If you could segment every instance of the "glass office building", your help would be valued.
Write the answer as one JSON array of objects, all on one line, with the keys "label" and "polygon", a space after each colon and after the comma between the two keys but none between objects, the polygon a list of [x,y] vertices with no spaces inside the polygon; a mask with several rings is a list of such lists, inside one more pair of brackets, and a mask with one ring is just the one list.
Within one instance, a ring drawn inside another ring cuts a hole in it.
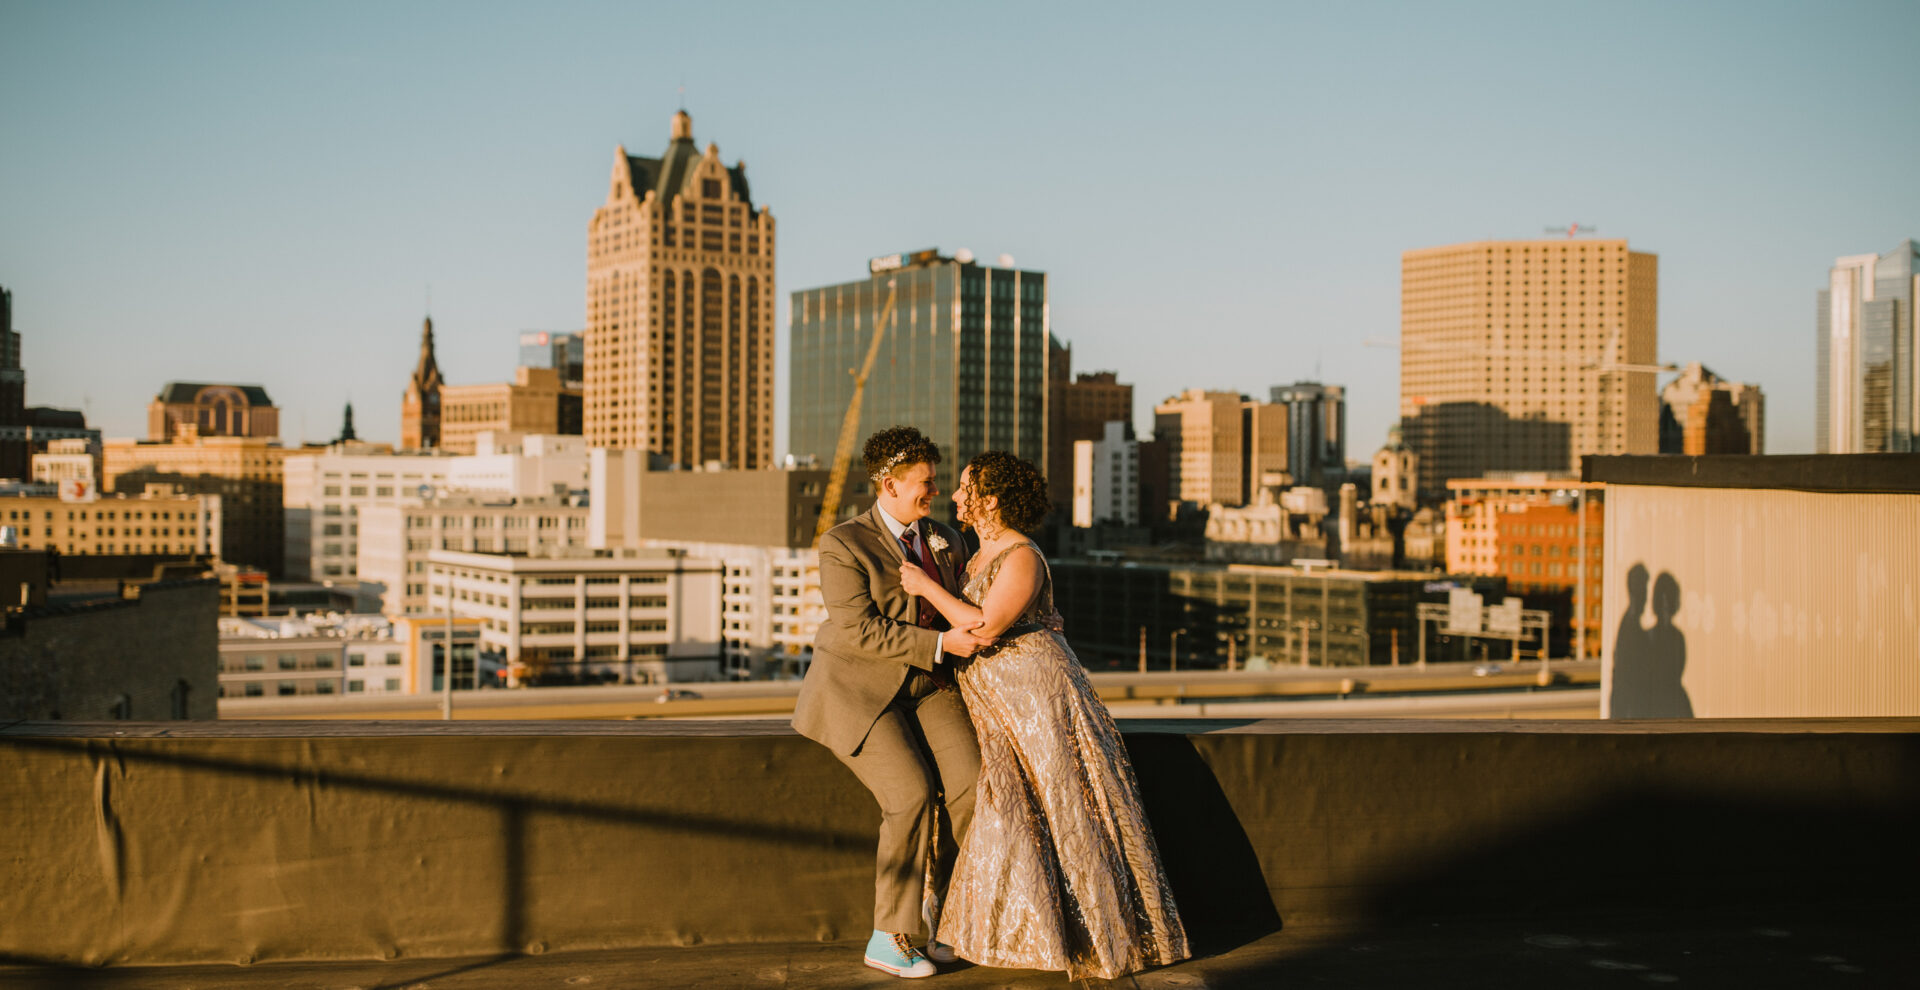
[{"label": "glass office building", "polygon": [[553,369],[560,372],[563,385],[574,388],[580,388],[584,378],[584,334],[541,331],[531,331],[520,334],[518,366]]},{"label": "glass office building", "polygon": [[1920,356],[1915,346],[1920,339],[1913,305],[1920,294],[1920,245],[1910,239],[1886,254],[1842,257],[1830,268],[1828,288],[1818,293],[1816,396],[1816,452],[1823,453],[1909,452],[1915,450],[1914,431],[1920,424],[1920,396],[1914,387],[1920,375]]},{"label": "glass office building", "polygon": [[[798,458],[812,458],[830,468],[842,421],[852,399],[855,374],[862,364],[892,290],[895,305],[864,393],[856,443],[880,429],[895,425],[914,425],[937,443],[944,457],[935,476],[943,494],[933,509],[937,518],[951,519],[950,494],[967,460],[984,449],[1006,449],[1044,466],[1046,462],[1048,311],[1045,273],[977,264],[964,252],[953,258],[928,249],[872,259],[866,279],[794,292],[791,297],[790,453]],[[871,502],[856,446],[842,504],[843,517]]]}]

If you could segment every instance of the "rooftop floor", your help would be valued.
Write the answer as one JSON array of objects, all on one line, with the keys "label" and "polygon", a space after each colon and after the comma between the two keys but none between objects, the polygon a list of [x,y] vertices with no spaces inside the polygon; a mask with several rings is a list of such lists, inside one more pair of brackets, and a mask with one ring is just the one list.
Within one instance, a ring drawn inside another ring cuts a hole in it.
[{"label": "rooftop floor", "polygon": [[[1422,925],[1345,937],[1329,932],[1282,932],[1173,966],[1109,982],[1070,983],[1062,974],[957,965],[920,985],[935,990],[1073,986],[1179,990],[1287,987],[1473,988],[1534,987],[1616,990],[1651,986],[1768,988],[1875,987],[1906,985],[1913,957],[1906,941],[1917,919],[1910,908],[1892,912],[1818,913],[1699,916],[1655,913],[1597,918]],[[908,985],[859,964],[860,943],[807,943],[691,947],[456,959],[92,969],[0,967],[0,986],[30,990],[216,990],[244,987],[272,990],[538,990],[542,988],[882,988]]]}]

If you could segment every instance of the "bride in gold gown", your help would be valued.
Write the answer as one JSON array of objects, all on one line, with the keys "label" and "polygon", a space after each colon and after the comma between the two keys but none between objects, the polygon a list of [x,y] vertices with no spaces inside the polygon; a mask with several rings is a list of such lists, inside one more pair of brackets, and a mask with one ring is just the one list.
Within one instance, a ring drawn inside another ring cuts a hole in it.
[{"label": "bride in gold gown", "polygon": [[978,736],[981,766],[972,821],[962,840],[934,938],[976,964],[1066,972],[1070,978],[1111,978],[1186,958],[1191,952],[1165,876],[1131,765],[1115,725],[1064,637],[1044,556],[1021,531],[1037,526],[1048,509],[1046,481],[1034,466],[1003,451],[988,451],[974,458],[962,474],[953,498],[960,520],[980,533],[981,546],[968,570],[963,599],[950,594],[912,562],[902,566],[905,589],[934,605],[955,628],[973,628],[1000,641],[953,672]]}]

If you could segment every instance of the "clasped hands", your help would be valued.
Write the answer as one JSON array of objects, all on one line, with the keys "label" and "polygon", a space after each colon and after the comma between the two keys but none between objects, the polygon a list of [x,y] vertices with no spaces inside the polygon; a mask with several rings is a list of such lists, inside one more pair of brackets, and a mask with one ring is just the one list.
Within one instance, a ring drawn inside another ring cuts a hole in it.
[{"label": "clasped hands", "polygon": [[[942,648],[944,652],[963,657],[971,657],[980,650],[996,643],[999,637],[977,635],[975,631],[986,624],[984,619],[965,628],[955,627],[943,633]],[[930,592],[946,590],[917,564],[908,561],[900,566],[900,576],[903,587],[908,594],[923,598],[929,597]]]}]

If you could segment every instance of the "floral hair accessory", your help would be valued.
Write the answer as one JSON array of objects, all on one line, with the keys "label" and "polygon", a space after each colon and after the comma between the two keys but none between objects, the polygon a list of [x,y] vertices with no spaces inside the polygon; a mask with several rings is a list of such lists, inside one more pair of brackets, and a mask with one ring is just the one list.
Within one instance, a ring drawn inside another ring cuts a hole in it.
[{"label": "floral hair accessory", "polygon": [[908,452],[903,450],[890,457],[873,477],[874,483],[878,484],[879,479],[887,476],[906,459]]}]

